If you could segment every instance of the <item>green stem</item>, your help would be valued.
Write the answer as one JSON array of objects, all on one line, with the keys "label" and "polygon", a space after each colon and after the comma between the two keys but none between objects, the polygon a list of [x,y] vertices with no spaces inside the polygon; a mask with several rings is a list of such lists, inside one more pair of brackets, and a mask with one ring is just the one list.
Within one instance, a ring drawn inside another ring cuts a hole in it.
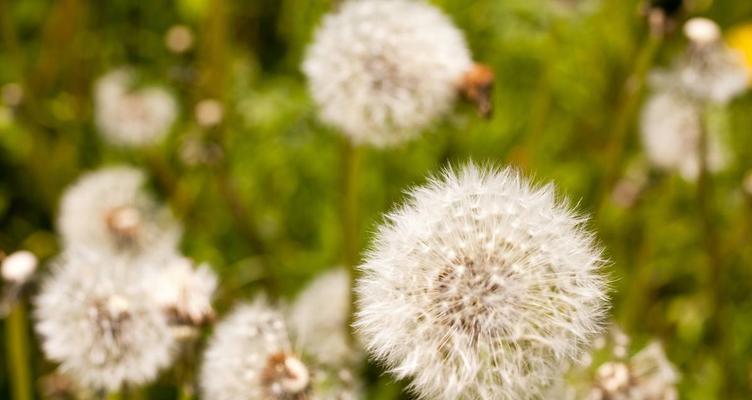
[{"label": "green stem", "polygon": [[354,321],[354,315],[356,311],[356,297],[354,292],[354,288],[358,273],[357,265],[358,261],[358,222],[358,178],[360,159],[360,149],[352,144],[347,139],[343,139],[342,150],[342,165],[343,171],[342,194],[342,224],[343,264],[347,268],[351,282],[351,294],[350,298],[351,304],[350,311],[350,315],[347,321],[347,327],[349,332],[353,335],[352,324]]},{"label": "green stem", "polygon": [[28,334],[26,310],[25,306],[20,300],[16,305],[12,307],[6,321],[7,330],[6,335],[8,360],[12,379],[11,386],[14,400],[32,400],[32,385],[28,351],[29,347],[28,342]]},{"label": "green stem", "polygon": [[114,392],[109,392],[106,397],[107,400],[122,400],[123,397],[121,391],[112,391]]},{"label": "green stem", "polygon": [[[706,119],[701,114],[700,133],[698,145],[699,171],[697,185],[697,193],[698,211],[701,222],[703,243],[708,261],[705,279],[708,293],[711,293],[715,308],[715,314],[712,327],[714,331],[716,347],[716,353],[723,365],[734,365],[727,343],[727,320],[721,276],[723,265],[722,255],[719,246],[719,240],[713,213],[713,187],[710,173],[708,169],[708,129],[706,125]],[[721,391],[718,395],[727,399],[731,389],[729,380],[724,378],[725,384],[721,385]]]},{"label": "green stem", "polygon": [[618,177],[628,136],[645,84],[647,73],[652,65],[663,38],[661,34],[649,33],[638,54],[633,71],[629,76],[625,84],[621,99],[617,108],[604,156],[605,176],[601,181],[596,193],[595,204],[598,213],[605,204],[606,195]]}]

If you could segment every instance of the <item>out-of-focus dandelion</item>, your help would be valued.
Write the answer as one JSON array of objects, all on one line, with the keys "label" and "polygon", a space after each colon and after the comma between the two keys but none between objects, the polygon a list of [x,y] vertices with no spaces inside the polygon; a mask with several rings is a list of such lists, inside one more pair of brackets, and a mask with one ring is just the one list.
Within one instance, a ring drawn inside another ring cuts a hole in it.
[{"label": "out-of-focus dandelion", "polygon": [[460,90],[477,91],[477,100],[483,112],[491,112],[487,97],[492,77],[487,69],[474,72],[470,54],[462,34],[441,11],[423,1],[396,1],[364,0],[344,2],[336,13],[326,16],[306,54],[302,69],[307,77],[311,94],[318,106],[321,120],[338,128],[354,143],[384,146],[399,143],[414,137],[432,121],[449,110]]},{"label": "out-of-focus dandelion", "polygon": [[166,136],[177,115],[177,105],[171,94],[161,87],[153,86],[133,89],[134,78],[133,73],[126,69],[119,69],[105,75],[97,81],[95,91],[95,116],[97,125],[104,138],[111,143],[117,145],[136,147],[156,144]]},{"label": "out-of-focus dandelion", "polygon": [[[655,93],[650,96],[643,108],[640,123],[641,138],[648,158],[653,165],[661,169],[676,170],[686,179],[692,181],[698,178],[700,165],[700,143],[703,127],[702,117],[703,109],[701,105],[693,99],[676,90],[669,88]],[[714,172],[722,170],[727,164],[727,153],[719,136],[713,132],[707,132],[706,166],[709,171]]]},{"label": "out-of-focus dandelion", "polygon": [[676,387],[679,377],[678,373],[673,365],[667,358],[661,345],[657,342],[653,342],[628,360],[625,360],[621,357],[601,364],[597,369],[593,378],[592,386],[585,397],[588,400],[676,400],[678,396]]},{"label": "out-of-focus dandelion", "polygon": [[349,342],[347,332],[345,328],[350,310],[350,282],[347,271],[343,269],[336,269],[319,277],[308,286],[298,297],[292,306],[289,315],[290,330],[295,339],[296,348],[306,349],[306,353],[323,364],[340,365],[352,360],[355,352]]},{"label": "out-of-focus dandelion", "polygon": [[174,251],[182,231],[170,214],[169,210],[157,204],[143,189],[145,178],[142,172],[134,168],[126,167],[108,167],[84,175],[67,189],[61,200],[58,219],[58,227],[65,243],[70,246],[85,246],[92,249],[114,253],[125,253],[138,254],[146,252],[167,253]]},{"label": "out-of-focus dandelion", "polygon": [[28,251],[23,250],[12,253],[2,260],[2,265],[1,270],[3,279],[13,284],[21,284],[27,281],[32,276],[36,269],[38,264],[38,260],[34,254]]},{"label": "out-of-focus dandelion", "polygon": [[676,67],[676,76],[682,88],[692,96],[700,100],[718,103],[726,103],[747,89],[750,75],[740,54],[728,48],[721,39],[721,30],[715,22],[704,18],[692,18],[684,24],[684,32],[690,42],[689,50]]},{"label": "out-of-focus dandelion", "polygon": [[218,282],[216,275],[207,264],[196,267],[190,259],[176,256],[171,258],[164,267],[150,271],[153,275],[149,280],[149,284],[154,286],[150,290],[160,308],[166,312],[169,320],[172,325],[193,327],[200,326],[214,319],[214,312],[211,301]]},{"label": "out-of-focus dandelion", "polygon": [[379,229],[372,249],[367,255],[357,287],[359,309],[355,325],[371,354],[388,365],[397,378],[411,377],[413,390],[423,398],[440,399],[528,399],[540,397],[542,391],[558,377],[567,362],[577,359],[599,331],[607,307],[605,278],[600,274],[603,261],[592,236],[583,229],[584,218],[576,216],[566,205],[556,200],[552,184],[536,189],[512,170],[483,168],[470,164],[456,172],[448,169],[442,177],[411,191],[407,204],[386,216],[388,222]]},{"label": "out-of-focus dandelion", "polygon": [[52,275],[47,278],[36,301],[36,329],[42,338],[42,346],[47,358],[60,363],[60,371],[70,376],[83,386],[99,390],[118,391],[125,384],[139,385],[153,380],[161,369],[169,365],[172,359],[174,341],[166,319],[154,303],[144,280],[144,270],[158,267],[149,264],[151,260],[126,258],[89,252],[73,251],[62,255],[53,268]]},{"label": "out-of-focus dandelion", "polygon": [[215,126],[222,122],[224,112],[222,104],[217,99],[204,99],[197,103],[194,110],[195,118],[198,124],[203,127],[210,127]]},{"label": "out-of-focus dandelion", "polygon": [[192,48],[194,41],[193,33],[190,28],[184,25],[174,25],[169,28],[164,37],[165,46],[172,52],[177,54],[186,52]]},{"label": "out-of-focus dandelion", "polygon": [[726,42],[729,47],[739,53],[744,61],[751,79],[752,77],[752,23],[747,23],[730,30],[726,36]]},{"label": "out-of-focus dandelion", "polygon": [[272,400],[305,399],[310,385],[310,374],[308,369],[293,352],[282,313],[270,307],[264,299],[258,299],[254,303],[239,306],[228,316],[216,326],[214,334],[204,355],[200,382],[204,398],[208,400]]}]

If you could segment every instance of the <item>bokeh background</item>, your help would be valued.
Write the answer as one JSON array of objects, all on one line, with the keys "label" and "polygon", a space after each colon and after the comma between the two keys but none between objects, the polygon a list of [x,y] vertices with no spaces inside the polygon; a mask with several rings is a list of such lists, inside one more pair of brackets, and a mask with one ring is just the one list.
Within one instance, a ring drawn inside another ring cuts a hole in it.
[{"label": "bokeh background", "polygon": [[[135,164],[149,173],[152,190],[168,204],[186,229],[181,249],[196,260],[209,262],[222,277],[215,304],[221,314],[240,299],[248,299],[261,290],[288,300],[317,274],[343,262],[343,220],[344,140],[332,129],[320,124],[298,65],[320,17],[334,6],[334,0],[186,0],[170,1],[0,0],[0,184],[0,250],[30,249],[44,261],[60,251],[54,223],[60,194],[82,172],[113,164]],[[394,149],[363,149],[356,178],[359,186],[356,246],[364,249],[383,213],[399,203],[407,187],[418,184],[445,165],[471,160],[515,165],[539,183],[552,182],[592,219],[589,223],[606,249],[613,289],[613,319],[639,344],[657,337],[681,372],[680,396],[687,399],[752,399],[752,194],[743,190],[744,177],[752,170],[752,95],[747,94],[717,112],[734,159],[729,167],[700,186],[674,174],[650,169],[640,145],[637,127],[646,73],[655,66],[667,66],[688,44],[678,28],[661,39],[651,38],[638,0],[434,0],[464,32],[476,59],[490,65],[497,75],[492,119],[479,118],[470,104],[463,104],[417,139]],[[179,101],[180,115],[167,140],[157,147],[138,150],[109,146],[98,134],[93,117],[93,84],[99,76],[124,65],[137,69],[144,82],[167,86]],[[713,18],[724,30],[752,21],[752,1],[707,0],[694,2],[694,14]],[[377,399],[410,398],[375,365],[366,371],[370,396]],[[45,377],[55,367],[45,360],[31,331],[33,377],[39,397]],[[224,112],[221,124],[206,127],[195,107],[206,98],[220,101]],[[168,374],[146,391],[150,398],[173,398]],[[11,398],[6,356],[0,359],[0,398]]]}]

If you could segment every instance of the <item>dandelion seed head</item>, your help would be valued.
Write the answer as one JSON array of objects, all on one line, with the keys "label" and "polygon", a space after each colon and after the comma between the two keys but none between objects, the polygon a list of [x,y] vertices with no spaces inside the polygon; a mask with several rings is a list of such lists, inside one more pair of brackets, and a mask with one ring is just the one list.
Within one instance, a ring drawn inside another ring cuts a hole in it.
[{"label": "dandelion seed head", "polygon": [[147,294],[142,272],[151,267],[148,260],[138,260],[80,251],[72,251],[65,254],[53,265],[52,274],[45,281],[35,304],[36,330],[42,338],[42,348],[49,359],[60,363],[61,372],[72,377],[84,387],[116,391],[124,384],[139,385],[153,380],[161,369],[169,365],[172,359],[174,343],[166,320]]},{"label": "dandelion seed head", "polygon": [[742,55],[726,46],[721,40],[720,28],[713,21],[701,18],[693,18],[686,23],[684,29],[689,39],[691,44],[687,53],[677,64],[674,72],[682,88],[692,96],[700,100],[723,104],[728,102],[742,93],[747,89],[750,76]]},{"label": "dandelion seed head", "polygon": [[457,87],[462,76],[472,65],[470,54],[462,34],[441,11],[423,1],[362,0],[344,2],[338,11],[326,16],[306,54],[302,69],[307,77],[311,94],[318,106],[321,119],[339,129],[356,144],[367,144],[382,147],[414,138],[421,130],[451,107],[457,94]]},{"label": "dandelion seed head", "polygon": [[217,276],[208,265],[201,265],[196,268],[190,259],[183,257],[172,257],[164,268],[160,268],[150,272],[154,275],[149,281],[152,286],[151,292],[157,303],[167,314],[174,325],[201,326],[214,318],[214,311],[211,303],[213,295],[218,283]]},{"label": "dandelion seed head", "polygon": [[668,360],[662,347],[658,342],[653,342],[645,348],[626,361],[608,361],[599,366],[595,374],[593,384],[585,398],[595,400],[618,399],[629,400],[674,400],[678,398],[676,387],[679,377],[678,373],[672,363]]},{"label": "dandelion seed head", "polygon": [[70,246],[85,246],[96,250],[122,254],[139,254],[147,252],[168,253],[174,251],[180,238],[181,230],[166,208],[160,206],[149,196],[143,190],[145,178],[141,171],[128,167],[108,167],[85,174],[69,187],[62,196],[58,219],[58,227],[65,243]]},{"label": "dandelion seed head", "polygon": [[1,275],[6,281],[18,284],[26,282],[33,274],[36,270],[38,263],[37,257],[29,251],[21,250],[11,254],[2,260]]},{"label": "dandelion seed head", "polygon": [[[660,169],[677,171],[686,179],[692,181],[696,180],[699,174],[700,166],[700,142],[703,128],[701,119],[702,111],[701,105],[696,101],[675,90],[668,89],[658,91],[649,97],[643,108],[640,120],[640,129],[642,142],[649,160],[653,165]],[[713,173],[722,170],[728,162],[727,152],[720,137],[714,131],[707,131],[707,169]]]},{"label": "dandelion seed head", "polygon": [[406,205],[389,214],[362,266],[363,275],[357,286],[359,308],[356,327],[371,354],[388,365],[397,378],[411,377],[413,390],[423,398],[450,399],[535,399],[562,371],[564,364],[577,359],[601,328],[601,321],[606,309],[606,282],[600,271],[603,261],[591,235],[584,231],[583,220],[555,199],[552,185],[536,189],[513,170],[485,168],[470,164],[456,172],[448,169],[442,177],[412,191]]},{"label": "dandelion seed head", "polygon": [[205,353],[201,373],[200,383],[204,397],[209,400],[231,400],[256,399],[271,400],[304,399],[309,384],[310,376],[307,368],[292,351],[283,315],[268,305],[264,299],[258,299],[254,303],[237,306],[235,310],[216,326],[214,334]]},{"label": "dandelion seed head", "polygon": [[135,147],[146,146],[156,144],[165,137],[177,116],[177,105],[172,95],[163,88],[155,86],[133,89],[134,77],[130,70],[118,69],[105,75],[97,81],[95,89],[95,119],[100,132],[107,141],[115,145]]}]

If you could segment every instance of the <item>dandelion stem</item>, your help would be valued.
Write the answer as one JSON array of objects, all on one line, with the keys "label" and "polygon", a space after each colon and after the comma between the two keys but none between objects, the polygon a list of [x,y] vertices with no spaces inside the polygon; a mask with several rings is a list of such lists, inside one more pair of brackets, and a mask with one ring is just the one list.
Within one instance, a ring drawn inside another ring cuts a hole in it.
[{"label": "dandelion stem", "polygon": [[632,72],[627,79],[617,108],[604,156],[604,176],[597,190],[595,199],[596,213],[600,214],[600,210],[605,204],[606,195],[618,177],[629,132],[643,91],[648,70],[652,65],[663,38],[663,34],[650,32],[640,49]]},{"label": "dandelion stem", "polygon": [[348,327],[348,331],[352,333],[352,323],[354,319],[355,307],[355,295],[352,289],[357,278],[358,246],[358,178],[360,159],[360,149],[356,146],[352,144],[345,138],[343,138],[342,151],[342,165],[343,171],[342,194],[342,235],[343,263],[348,270],[351,282],[351,294],[350,299],[351,303],[350,312],[350,316],[347,321]]},{"label": "dandelion stem", "polygon": [[122,400],[122,396],[120,391],[111,391],[113,392],[109,392],[106,397],[107,400]]},{"label": "dandelion stem", "polygon": [[28,334],[26,309],[24,304],[19,300],[11,309],[6,321],[7,330],[6,335],[8,360],[12,378],[11,386],[12,386],[13,399],[20,400],[32,400],[32,390],[28,348]]},{"label": "dandelion stem", "polygon": [[[697,192],[698,210],[701,221],[703,242],[708,260],[708,268],[705,276],[708,291],[713,297],[715,308],[715,315],[713,328],[715,336],[717,353],[722,365],[733,365],[726,341],[726,333],[727,321],[721,276],[723,265],[723,261],[719,245],[718,233],[714,222],[712,201],[713,197],[713,187],[711,177],[708,168],[708,128],[703,114],[698,145],[699,171],[697,185]],[[722,392],[718,393],[722,397],[727,397],[728,393],[723,392],[731,389],[725,385],[721,385]]]}]

